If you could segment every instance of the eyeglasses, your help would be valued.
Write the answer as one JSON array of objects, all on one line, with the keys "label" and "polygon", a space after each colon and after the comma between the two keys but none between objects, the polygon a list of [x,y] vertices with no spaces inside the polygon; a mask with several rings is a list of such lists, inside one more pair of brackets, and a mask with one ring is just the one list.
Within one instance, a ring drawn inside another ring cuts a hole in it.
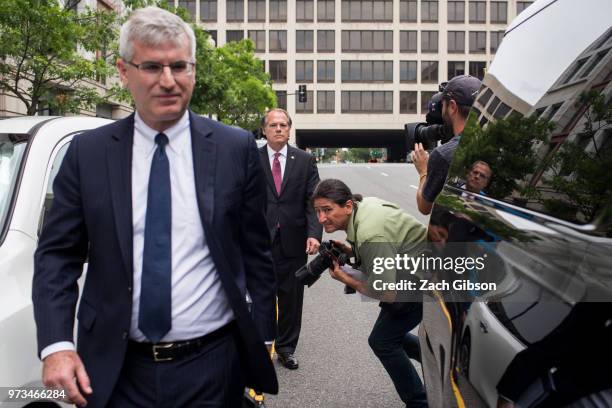
[{"label": "eyeglasses", "polygon": [[191,74],[195,65],[195,63],[187,61],[176,61],[169,64],[162,64],[158,62],[148,61],[137,64],[131,61],[127,61],[128,64],[137,68],[141,72],[147,75],[154,76],[159,76],[162,74],[164,67],[169,67],[171,72],[175,76],[183,76]]}]

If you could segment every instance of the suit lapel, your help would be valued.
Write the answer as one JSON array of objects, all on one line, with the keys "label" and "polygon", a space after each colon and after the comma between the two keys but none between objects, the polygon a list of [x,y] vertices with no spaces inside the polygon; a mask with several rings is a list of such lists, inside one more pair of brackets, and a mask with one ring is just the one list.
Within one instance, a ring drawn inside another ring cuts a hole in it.
[{"label": "suit lapel", "polygon": [[216,169],[216,161],[217,157],[216,153],[217,145],[211,136],[213,132],[204,121],[190,111],[190,124],[195,182],[198,205],[203,224],[211,224],[214,212],[214,201]]},{"label": "suit lapel", "polygon": [[278,196],[274,182],[273,176],[271,170],[270,162],[268,154],[267,145],[265,145],[259,149],[260,151],[261,162],[264,169],[264,173],[265,173],[269,188],[271,189],[276,196]]},{"label": "suit lapel", "polygon": [[134,114],[119,122],[107,146],[107,166],[115,225],[122,258],[127,273],[128,282],[132,283],[133,277],[133,231],[132,208],[132,160],[134,125]]},{"label": "suit lapel", "polygon": [[287,145],[287,154],[285,166],[285,169],[281,186],[281,196],[286,186],[287,182],[292,172],[295,166],[295,155],[293,151],[294,150],[291,146]]}]

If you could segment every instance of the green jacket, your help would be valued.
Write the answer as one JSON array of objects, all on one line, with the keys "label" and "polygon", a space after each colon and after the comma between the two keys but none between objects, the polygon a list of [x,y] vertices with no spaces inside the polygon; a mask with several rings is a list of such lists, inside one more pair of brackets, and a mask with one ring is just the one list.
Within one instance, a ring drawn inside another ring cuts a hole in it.
[{"label": "green jacket", "polygon": [[426,227],[410,215],[401,210],[396,204],[374,197],[364,197],[362,202],[356,202],[347,227],[347,240],[353,247],[358,268],[369,277],[367,282],[370,288],[374,280],[381,279],[385,282],[395,282],[397,273],[396,267],[388,268],[384,267],[383,273],[374,273],[375,262],[381,263],[375,258],[391,258],[395,259],[398,254],[418,255],[416,251],[426,239],[427,231]]}]

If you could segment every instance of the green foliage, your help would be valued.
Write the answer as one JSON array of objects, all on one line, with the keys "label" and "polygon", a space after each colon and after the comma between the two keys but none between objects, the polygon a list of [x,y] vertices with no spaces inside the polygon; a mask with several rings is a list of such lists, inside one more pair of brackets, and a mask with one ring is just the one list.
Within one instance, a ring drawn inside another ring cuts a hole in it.
[{"label": "green foliage", "polygon": [[479,126],[476,120],[476,116],[472,113],[469,118],[461,138],[460,145],[456,151],[450,172],[451,176],[463,178],[474,161],[481,160],[487,162],[493,170],[492,182],[486,190],[489,195],[500,198],[509,196],[513,190],[522,188],[519,183],[535,171],[539,163],[536,153],[533,147],[534,143],[547,141],[553,128],[552,124],[542,119],[538,119],[534,116],[526,117],[515,115],[489,123],[484,129]]},{"label": "green foliage", "polygon": [[257,129],[263,114],[267,109],[276,106],[276,95],[272,89],[270,77],[264,70],[262,61],[255,57],[253,42],[247,39],[237,42],[231,42],[221,47],[216,48],[212,45],[208,35],[204,30],[196,27],[197,50],[196,83],[191,103],[192,109],[201,114],[215,114],[217,118],[225,123],[252,130]]},{"label": "green foliage", "polygon": [[64,7],[56,0],[1,0],[0,8],[0,90],[19,99],[25,105],[28,115],[36,114],[41,108],[43,101],[59,112],[77,112],[82,108],[89,108],[107,99],[82,83],[82,79],[104,78],[114,72],[112,62],[106,58],[86,58],[84,52],[94,56],[96,51],[108,49],[116,35],[116,15],[111,12],[88,9],[78,14],[73,8],[78,1],[69,2],[68,7]]},{"label": "green foliage", "polygon": [[611,125],[612,121],[612,107],[605,103],[604,95],[596,91],[589,91],[582,94],[575,106],[585,108],[585,121],[583,131],[577,134],[576,141],[565,141],[559,150],[550,161],[550,168],[553,174],[547,181],[556,192],[562,194],[562,198],[551,198],[544,201],[547,210],[566,219],[588,222],[592,220],[601,209],[601,205],[612,200],[612,144],[605,138],[610,138],[610,134],[602,134],[600,140],[595,139],[600,130]]}]

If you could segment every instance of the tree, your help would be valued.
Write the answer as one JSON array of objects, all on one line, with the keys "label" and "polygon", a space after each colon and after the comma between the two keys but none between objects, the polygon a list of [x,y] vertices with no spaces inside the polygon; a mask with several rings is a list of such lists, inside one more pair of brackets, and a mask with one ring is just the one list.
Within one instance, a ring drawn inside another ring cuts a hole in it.
[{"label": "tree", "polygon": [[[536,141],[542,142],[548,139],[553,126],[549,121],[532,116],[511,115],[507,118],[491,122],[483,129],[479,125],[473,112],[469,118],[464,129],[459,146],[455,153],[450,172],[451,177],[464,178],[472,163],[478,160],[487,162],[493,171],[492,181],[486,190],[489,195],[500,198],[507,197],[516,189],[524,189],[523,183],[528,175],[533,174],[539,164],[539,160],[533,146]],[[522,191],[525,195],[529,195],[526,191]]]},{"label": "tree", "polygon": [[28,115],[34,115],[47,105],[58,112],[77,112],[81,109],[89,107],[108,99],[110,95],[101,95],[94,86],[86,84],[83,79],[103,78],[115,71],[110,61],[102,56],[96,57],[96,52],[108,48],[116,36],[115,23],[116,13],[88,9],[78,13],[74,10],[79,1],[73,0],[69,1],[63,6],[56,0],[1,0],[0,5],[0,91],[17,98],[24,104]]},{"label": "tree", "polygon": [[239,42],[231,42],[221,47],[216,48],[211,44],[208,34],[196,25],[197,50],[196,83],[191,103],[192,109],[200,114],[215,114],[217,118],[225,123],[253,130],[259,127],[261,117],[266,110],[275,106],[277,102],[268,73],[263,68],[263,62],[254,56],[254,46],[251,40],[246,39]]}]

